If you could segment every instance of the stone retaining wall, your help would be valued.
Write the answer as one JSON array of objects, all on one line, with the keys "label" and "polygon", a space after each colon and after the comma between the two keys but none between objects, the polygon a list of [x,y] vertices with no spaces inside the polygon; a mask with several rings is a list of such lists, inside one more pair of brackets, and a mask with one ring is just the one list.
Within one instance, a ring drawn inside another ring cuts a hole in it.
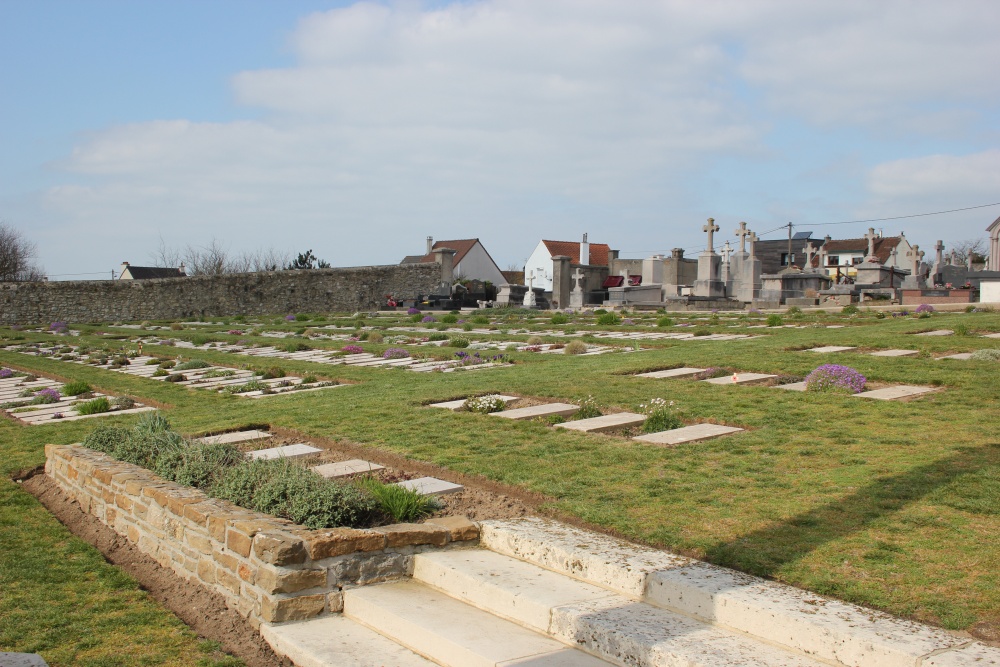
[{"label": "stone retaining wall", "polygon": [[412,554],[478,539],[479,527],[464,517],[433,518],[422,524],[399,524],[366,530],[348,529],[309,530],[290,521],[254,512],[208,496],[201,491],[164,480],[143,468],[122,462],[79,445],[46,445],[46,474],[87,512],[93,515],[161,564],[183,577],[218,593],[253,625],[296,620],[342,610],[342,589],[408,576],[412,573]]},{"label": "stone retaining wall", "polygon": [[435,293],[444,280],[450,285],[450,268],[437,263],[268,272],[144,280],[32,282],[18,283],[0,283],[0,325],[48,324],[57,321],[73,323],[156,320],[183,318],[274,315],[302,312],[349,312],[374,309],[384,304],[386,295],[408,298]]}]

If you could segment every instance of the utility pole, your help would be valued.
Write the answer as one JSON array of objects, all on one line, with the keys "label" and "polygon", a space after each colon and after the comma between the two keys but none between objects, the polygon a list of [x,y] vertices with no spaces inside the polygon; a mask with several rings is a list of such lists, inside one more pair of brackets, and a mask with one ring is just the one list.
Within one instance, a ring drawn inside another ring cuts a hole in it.
[{"label": "utility pole", "polygon": [[788,266],[791,267],[793,263],[792,244],[792,224],[790,221],[787,225],[788,229]]}]

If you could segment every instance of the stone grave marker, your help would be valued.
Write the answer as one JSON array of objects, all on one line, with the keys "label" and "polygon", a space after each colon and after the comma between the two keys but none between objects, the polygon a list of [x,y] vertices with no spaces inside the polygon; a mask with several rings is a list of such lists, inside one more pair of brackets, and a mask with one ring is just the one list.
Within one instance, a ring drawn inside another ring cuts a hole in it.
[{"label": "stone grave marker", "polygon": [[384,469],[384,466],[363,460],[357,459],[350,460],[313,466],[311,469],[315,472],[326,478],[339,478],[367,472],[373,472]]},{"label": "stone grave marker", "polygon": [[600,433],[617,430],[624,428],[640,426],[645,422],[646,415],[624,412],[622,413],[610,414],[558,424],[556,428],[562,428],[590,433]]},{"label": "stone grave marker", "polygon": [[685,377],[683,376],[695,375],[704,371],[704,369],[689,367],[683,367],[681,368],[669,369],[638,374],[636,377],[658,378],[656,379],[664,378]]},{"label": "stone grave marker", "polygon": [[646,434],[634,437],[633,440],[665,445],[673,445],[703,440],[739,432],[744,429],[714,424],[704,423],[655,433]]},{"label": "stone grave marker", "polygon": [[424,477],[416,479],[401,481],[395,485],[415,491],[423,495],[442,495],[460,492],[464,490],[463,486],[432,477]]},{"label": "stone grave marker", "polygon": [[856,349],[856,347],[846,346],[820,346],[822,347],[811,348],[806,351],[817,353],[831,353],[847,351],[851,350]]},{"label": "stone grave marker", "polygon": [[738,384],[749,384],[761,382],[771,378],[777,377],[777,375],[771,374],[749,373],[737,373],[732,376],[727,376],[703,380],[701,381],[717,385]]},{"label": "stone grave marker", "polygon": [[882,350],[871,353],[871,356],[884,357],[904,357],[915,356],[919,354],[919,350],[895,349],[890,349],[886,350]]},{"label": "stone grave marker", "polygon": [[561,403],[552,403],[491,413],[491,416],[514,420],[526,420],[539,417],[556,416],[571,416],[581,409],[576,405]]},{"label": "stone grave marker", "polygon": [[936,388],[904,385],[896,386],[853,394],[852,397],[880,400],[896,400],[913,396],[917,396],[936,391]]},{"label": "stone grave marker", "polygon": [[321,453],[322,450],[302,443],[278,447],[259,450],[247,453],[248,458],[255,460],[273,460],[283,458],[291,459],[312,456]]}]

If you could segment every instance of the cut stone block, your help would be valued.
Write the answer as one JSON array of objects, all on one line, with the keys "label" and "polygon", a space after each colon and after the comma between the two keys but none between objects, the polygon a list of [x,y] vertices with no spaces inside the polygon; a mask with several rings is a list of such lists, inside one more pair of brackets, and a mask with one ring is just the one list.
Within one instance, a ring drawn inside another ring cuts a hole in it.
[{"label": "cut stone block", "polygon": [[249,430],[232,432],[198,438],[197,441],[207,444],[232,444],[264,439],[272,437],[269,432],[257,430]]},{"label": "cut stone block", "polygon": [[[467,399],[459,399],[457,400],[431,404],[428,407],[441,408],[457,412],[462,410]],[[519,398],[515,396],[500,395],[496,396],[506,403],[509,403]]]},{"label": "cut stone block", "polygon": [[593,433],[607,432],[629,427],[640,426],[645,422],[646,415],[625,412],[614,414],[604,415],[592,418],[577,420],[557,425],[558,428]]},{"label": "cut stone block", "polygon": [[847,346],[823,346],[821,347],[812,348],[805,351],[820,353],[830,353],[841,352],[856,349],[855,347]]},{"label": "cut stone block", "polygon": [[318,454],[323,450],[304,444],[295,444],[284,446],[250,452],[246,455],[253,460],[271,460],[283,458],[297,458],[306,457]]},{"label": "cut stone block", "polygon": [[915,356],[919,354],[919,350],[893,349],[881,350],[876,352],[872,352],[870,356],[885,357],[902,357]]},{"label": "cut stone block", "polygon": [[318,667],[332,665],[339,667],[379,667],[383,665],[392,665],[396,667],[435,667],[436,663],[431,662],[382,635],[340,614],[335,614],[301,622],[273,625],[265,623],[260,626],[261,635],[280,655],[287,656],[296,665],[304,667]]},{"label": "cut stone block", "polygon": [[932,331],[914,334],[920,336],[948,336],[954,334],[953,330],[936,330]]},{"label": "cut stone block", "polygon": [[401,481],[395,484],[397,485],[415,491],[423,495],[442,495],[459,492],[464,490],[464,486],[431,477],[423,477],[417,479]]},{"label": "cut stone block", "polygon": [[971,359],[972,353],[955,353],[957,354],[948,355],[937,358],[943,360],[947,359],[960,360],[967,360]]},{"label": "cut stone block", "polygon": [[807,390],[807,384],[804,380],[800,382],[791,383],[785,384],[775,385],[774,388],[783,389],[782,390],[803,392]]},{"label": "cut stone block", "polygon": [[358,459],[354,459],[346,461],[325,464],[312,467],[313,471],[327,478],[338,478],[366,472],[372,472],[384,469],[384,466],[370,462]]},{"label": "cut stone block", "polygon": [[936,388],[902,385],[853,394],[853,397],[866,398],[880,400],[895,400],[924,394],[936,391]]},{"label": "cut stone block", "polygon": [[683,367],[681,368],[669,369],[638,374],[636,377],[660,378],[669,378],[680,377],[697,374],[704,371],[704,369],[689,367]]},{"label": "cut stone block", "polygon": [[709,439],[742,431],[743,429],[735,427],[705,423],[660,432],[636,436],[632,440],[667,445],[673,445]]},{"label": "cut stone block", "polygon": [[995,339],[1000,339],[1000,333],[989,333],[987,334],[983,334],[983,337]]},{"label": "cut stone block", "polygon": [[48,667],[48,663],[37,653],[20,653],[0,652],[0,667]]},{"label": "cut stone block", "polygon": [[737,384],[745,384],[765,381],[778,376],[771,374],[747,373],[737,373],[734,380],[734,376],[727,376],[702,380],[705,382],[718,385]]},{"label": "cut stone block", "polygon": [[492,413],[491,416],[495,416],[507,419],[518,420],[526,420],[539,417],[556,416],[569,416],[575,414],[580,408],[576,405],[560,403],[547,404],[515,409]]}]

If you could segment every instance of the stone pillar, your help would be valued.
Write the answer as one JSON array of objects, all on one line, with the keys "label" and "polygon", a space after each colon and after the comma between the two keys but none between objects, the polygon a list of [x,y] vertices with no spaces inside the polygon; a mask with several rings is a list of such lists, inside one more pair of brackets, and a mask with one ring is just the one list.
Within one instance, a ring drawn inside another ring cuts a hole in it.
[{"label": "stone pillar", "polygon": [[571,282],[570,267],[571,257],[563,255],[558,255],[552,257],[553,265],[553,282],[551,307],[555,309],[567,308],[570,298]]},{"label": "stone pillar", "polygon": [[454,258],[457,252],[456,250],[449,248],[440,248],[433,251],[435,260],[441,267],[441,281],[439,285],[439,295],[451,295],[451,287],[454,282]]}]

